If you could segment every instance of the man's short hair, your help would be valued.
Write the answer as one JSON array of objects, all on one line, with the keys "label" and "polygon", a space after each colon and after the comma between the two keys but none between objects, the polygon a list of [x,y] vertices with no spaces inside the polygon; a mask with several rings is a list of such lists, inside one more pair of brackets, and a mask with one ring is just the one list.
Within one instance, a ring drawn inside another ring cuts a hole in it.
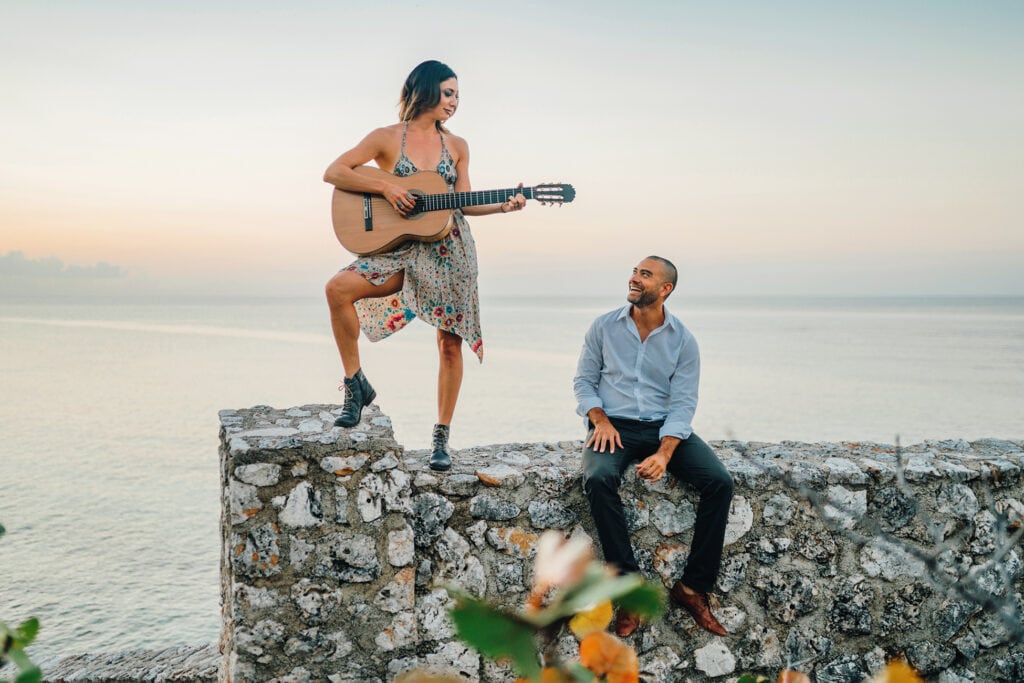
[{"label": "man's short hair", "polygon": [[678,274],[677,270],[673,263],[667,259],[656,255],[652,255],[647,258],[657,261],[663,265],[665,270],[665,281],[671,283],[674,291],[677,284]]}]

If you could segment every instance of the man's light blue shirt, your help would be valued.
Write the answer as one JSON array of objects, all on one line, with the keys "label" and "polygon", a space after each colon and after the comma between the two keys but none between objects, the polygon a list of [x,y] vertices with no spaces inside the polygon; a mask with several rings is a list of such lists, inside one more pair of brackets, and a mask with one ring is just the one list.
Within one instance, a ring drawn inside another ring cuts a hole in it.
[{"label": "man's light blue shirt", "polygon": [[586,419],[589,410],[598,407],[611,417],[648,421],[664,420],[659,437],[671,436],[686,440],[692,433],[692,421],[697,405],[700,363],[698,346],[694,337],[677,318],[664,309],[665,321],[641,342],[639,332],[630,314],[633,305],[629,304],[598,317],[587,332],[574,380],[574,392],[577,402],[577,412]]}]

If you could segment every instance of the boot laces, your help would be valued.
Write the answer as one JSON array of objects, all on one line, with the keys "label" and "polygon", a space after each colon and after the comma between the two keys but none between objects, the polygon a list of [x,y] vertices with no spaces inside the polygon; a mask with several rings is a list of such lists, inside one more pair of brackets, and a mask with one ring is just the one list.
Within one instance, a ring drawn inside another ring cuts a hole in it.
[{"label": "boot laces", "polygon": [[343,379],[340,385],[339,384],[338,390],[344,393],[343,409],[347,409],[353,401],[354,395],[352,389],[347,385]]},{"label": "boot laces", "polygon": [[436,450],[443,450],[447,448],[448,435],[444,429],[435,428],[433,435],[433,448]]}]

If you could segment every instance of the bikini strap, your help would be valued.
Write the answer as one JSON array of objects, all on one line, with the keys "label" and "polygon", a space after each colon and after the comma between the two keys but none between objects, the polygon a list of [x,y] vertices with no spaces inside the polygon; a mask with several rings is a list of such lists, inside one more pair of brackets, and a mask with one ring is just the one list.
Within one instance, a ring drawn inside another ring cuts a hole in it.
[{"label": "bikini strap", "polygon": [[442,148],[442,157],[447,156],[450,158],[450,154],[447,149],[443,132],[439,129],[438,131],[440,136]]}]

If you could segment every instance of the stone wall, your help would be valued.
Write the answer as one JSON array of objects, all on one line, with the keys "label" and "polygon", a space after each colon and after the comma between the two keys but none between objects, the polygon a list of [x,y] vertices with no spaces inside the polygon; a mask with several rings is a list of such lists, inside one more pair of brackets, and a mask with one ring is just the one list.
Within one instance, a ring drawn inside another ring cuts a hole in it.
[{"label": "stone wall", "polygon": [[[515,608],[523,602],[531,581],[531,558],[536,537],[548,527],[596,537],[579,481],[580,442],[512,444],[460,450],[450,473],[432,473],[426,466],[427,452],[406,452],[394,441],[389,419],[373,407],[351,431],[331,427],[338,407],[317,405],[280,411],[265,407],[221,412],[223,499],[223,680],[242,682],[389,681],[414,666],[446,671],[468,681],[511,681],[509,669],[481,658],[456,640],[446,616],[449,583]],[[1024,581],[1019,547],[993,562],[1000,511],[1018,522],[1024,507],[1024,441],[932,441],[904,449],[909,496],[898,486],[895,448],[878,444],[711,443],[736,480],[716,612],[732,635],[720,639],[698,630],[678,608],[632,636],[645,681],[727,681],[748,670],[771,674],[796,661],[819,682],[861,682],[890,656],[903,655],[931,681],[1024,681],[1024,643],[1011,643],[999,620],[926,579],[930,570],[949,577],[970,573],[990,595],[1020,602]],[[652,485],[630,476],[622,488],[635,548],[645,573],[669,586],[682,574],[695,516],[696,493],[669,477]],[[928,567],[882,540],[879,529],[928,550],[940,536],[952,547]],[[837,504],[827,525],[807,499],[806,490],[830,496]],[[848,532],[869,536],[862,544],[849,539]],[[571,653],[576,642],[568,635],[562,645]]]}]

